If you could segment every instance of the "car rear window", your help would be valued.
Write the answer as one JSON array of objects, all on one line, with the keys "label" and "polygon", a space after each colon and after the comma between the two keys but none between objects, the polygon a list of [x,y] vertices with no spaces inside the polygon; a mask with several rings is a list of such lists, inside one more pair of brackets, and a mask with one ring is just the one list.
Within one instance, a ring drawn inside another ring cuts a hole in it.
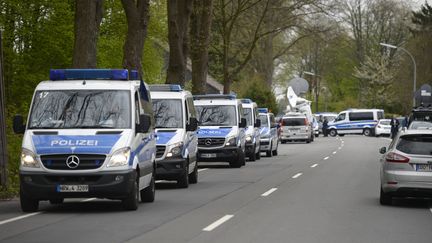
[{"label": "car rear window", "polygon": [[285,126],[304,126],[305,124],[305,118],[283,118],[283,120],[282,125]]},{"label": "car rear window", "polygon": [[432,155],[432,135],[406,135],[401,137],[396,147],[396,149],[405,153],[410,154],[428,155]]}]

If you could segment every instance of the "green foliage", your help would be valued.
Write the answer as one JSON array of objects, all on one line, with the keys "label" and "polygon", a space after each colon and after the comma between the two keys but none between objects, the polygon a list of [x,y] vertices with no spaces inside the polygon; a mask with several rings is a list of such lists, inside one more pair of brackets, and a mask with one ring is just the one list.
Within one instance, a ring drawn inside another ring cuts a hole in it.
[{"label": "green foliage", "polygon": [[234,89],[238,94],[239,98],[249,98],[257,103],[258,107],[266,107],[275,114],[278,114],[279,108],[276,102],[276,99],[271,89],[266,85],[262,79],[255,78],[250,80],[238,82],[234,88]]}]

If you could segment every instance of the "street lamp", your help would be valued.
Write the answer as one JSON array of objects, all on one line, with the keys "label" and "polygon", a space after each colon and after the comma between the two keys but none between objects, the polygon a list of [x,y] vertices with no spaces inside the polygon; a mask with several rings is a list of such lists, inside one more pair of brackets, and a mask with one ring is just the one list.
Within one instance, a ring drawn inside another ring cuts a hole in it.
[{"label": "street lamp", "polygon": [[319,107],[318,102],[319,95],[318,94],[318,78],[316,78],[321,76],[319,75],[318,75],[312,72],[304,71],[303,70],[303,74],[307,74],[316,77],[314,78],[315,80],[315,88],[314,86],[315,90],[315,112],[318,112]]},{"label": "street lamp", "polygon": [[412,54],[408,51],[402,47],[400,47],[393,45],[385,43],[380,43],[380,45],[388,48],[395,49],[399,49],[406,53],[411,59],[413,63],[413,92],[412,97],[413,95],[413,107],[415,107],[415,101],[416,83],[416,63],[414,58]]}]

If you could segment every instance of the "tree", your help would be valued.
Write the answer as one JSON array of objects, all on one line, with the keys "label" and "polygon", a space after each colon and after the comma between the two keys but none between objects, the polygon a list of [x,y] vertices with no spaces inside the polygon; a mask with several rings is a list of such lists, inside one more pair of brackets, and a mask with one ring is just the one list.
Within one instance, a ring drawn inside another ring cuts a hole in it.
[{"label": "tree", "polygon": [[103,0],[76,0],[75,11],[75,37],[73,59],[73,68],[96,68],[97,64],[97,41],[98,37],[99,29],[103,14]]},{"label": "tree", "polygon": [[149,0],[122,0],[122,4],[126,14],[128,29],[125,42],[123,49],[123,67],[130,70],[137,70],[140,78],[143,76],[142,67],[142,60],[144,44],[145,40],[147,36],[147,29],[150,16],[149,9]]},{"label": "tree", "polygon": [[206,84],[208,72],[208,50],[210,42],[210,33],[212,18],[213,0],[194,0],[193,5],[193,10],[191,16],[191,28],[190,32],[191,46],[190,51],[192,66],[192,94],[206,94]]},{"label": "tree", "polygon": [[193,0],[168,0],[167,10],[168,8],[168,22],[169,56],[169,61],[168,66],[166,83],[170,83],[184,85],[186,81],[186,71],[189,48],[189,41],[188,37],[189,33],[189,26],[190,16],[192,12],[192,8]]}]

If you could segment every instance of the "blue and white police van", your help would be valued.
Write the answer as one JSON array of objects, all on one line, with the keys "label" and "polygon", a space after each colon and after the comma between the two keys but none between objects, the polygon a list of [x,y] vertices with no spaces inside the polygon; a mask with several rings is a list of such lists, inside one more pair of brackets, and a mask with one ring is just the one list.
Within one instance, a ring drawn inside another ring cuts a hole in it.
[{"label": "blue and white police van", "polygon": [[334,121],[328,123],[328,133],[330,136],[334,136],[338,135],[343,136],[346,134],[362,134],[366,136],[372,136],[374,132],[376,126],[379,120],[384,118],[384,111],[381,109],[349,109],[344,111],[340,112]]},{"label": "blue and white police van", "polygon": [[196,117],[196,113],[191,93],[182,89],[179,85],[150,85],[150,89],[155,117],[155,125],[157,137],[156,142],[157,151],[156,156],[157,167],[156,168],[156,180],[176,180],[179,187],[183,188],[187,188],[190,182],[194,184],[198,182],[197,148],[197,132],[198,125]]},{"label": "blue and white police van", "polygon": [[241,101],[234,95],[199,95],[194,97],[194,102],[199,126],[198,135],[198,162],[229,162],[231,167],[238,168],[245,165],[245,135],[246,121]]},{"label": "blue and white police van", "polygon": [[246,155],[250,161],[255,161],[260,158],[260,121],[257,116],[258,116],[257,104],[249,99],[241,99],[242,104],[247,127],[246,132]]},{"label": "blue and white police van", "polygon": [[261,146],[260,148],[260,152],[265,152],[267,157],[277,156],[278,152],[278,146],[279,142],[278,131],[278,125],[276,122],[274,114],[269,112],[267,108],[258,108],[258,118],[260,121],[260,142]]},{"label": "blue and white police van", "polygon": [[124,208],[128,210],[137,210],[140,197],[142,202],[153,202],[155,194],[155,174],[156,142],[154,128],[153,111],[148,86],[143,82],[138,80],[136,71],[129,74],[128,70],[94,69],[65,69],[50,71],[50,80],[39,83],[35,90],[26,124],[22,116],[18,115],[14,117],[14,132],[24,134],[23,138],[20,169],[20,200],[22,210],[26,212],[37,211],[40,200],[48,200],[53,204],[62,203],[65,198],[104,198],[121,200]]}]

